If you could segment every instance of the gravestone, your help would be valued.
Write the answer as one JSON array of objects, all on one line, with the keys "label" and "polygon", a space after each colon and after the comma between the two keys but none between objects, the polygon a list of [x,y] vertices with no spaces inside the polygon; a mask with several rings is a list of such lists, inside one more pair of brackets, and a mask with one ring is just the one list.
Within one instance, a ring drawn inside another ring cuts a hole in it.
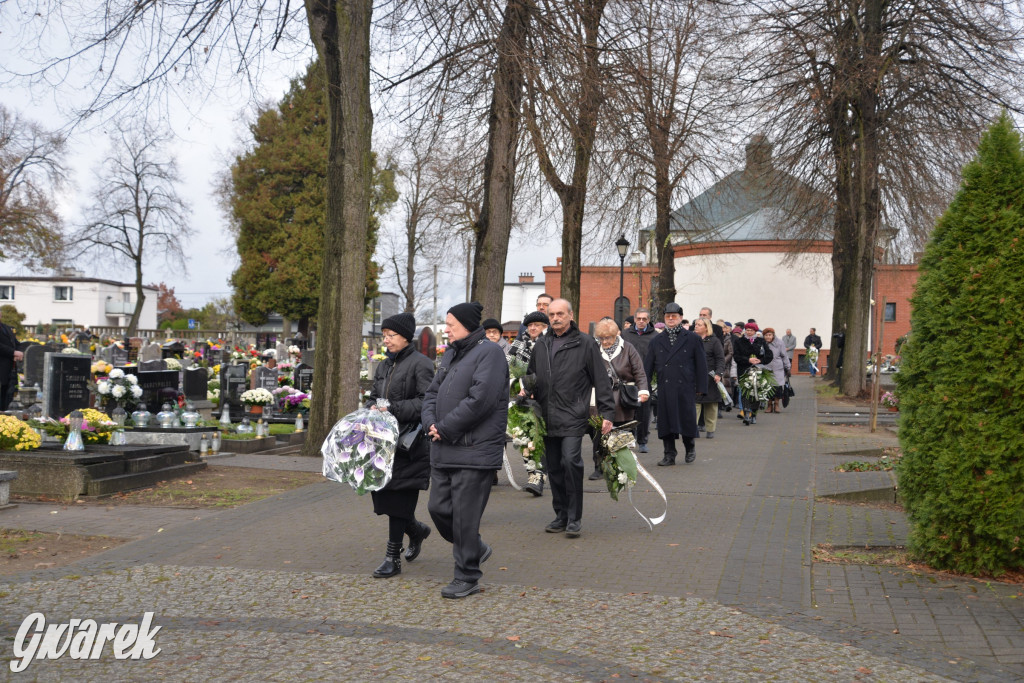
[{"label": "gravestone", "polygon": [[208,362],[211,367],[215,365],[219,365],[223,363],[223,350],[210,348],[208,351]]},{"label": "gravestone", "polygon": [[197,367],[198,368],[190,368],[183,371],[183,392],[186,398],[190,400],[204,400],[207,398],[208,376],[206,369]]},{"label": "gravestone", "polygon": [[143,393],[139,401],[146,404],[151,413],[159,412],[162,403],[173,399],[178,394],[179,376],[178,371],[165,370],[147,371],[143,370],[140,363],[140,369],[137,374],[138,386],[142,389]]},{"label": "gravestone", "polygon": [[101,347],[98,351],[97,355],[98,359],[109,364],[113,365],[113,354],[114,344],[109,346]]},{"label": "gravestone", "polygon": [[299,391],[305,393],[310,393],[313,380],[313,367],[303,362],[301,362],[296,365],[293,375],[293,383],[295,388]]},{"label": "gravestone", "polygon": [[[278,388],[278,371],[274,368],[269,368],[265,366],[259,366],[252,371],[254,382],[254,388],[263,388],[272,393]],[[276,405],[272,404],[264,407],[264,413],[272,415],[276,412]]]},{"label": "gravestone", "polygon": [[160,360],[162,357],[160,344],[153,342],[144,345],[141,348],[139,356],[140,362],[145,361]]},{"label": "gravestone", "polygon": [[194,365],[194,361],[190,358],[181,358],[180,363],[183,370],[189,369]]},{"label": "gravestone", "polygon": [[129,364],[129,351],[115,344],[111,347],[112,351],[111,353],[112,359],[110,362],[114,367],[123,367]]},{"label": "gravestone", "polygon": [[160,347],[161,356],[160,357],[165,359],[170,358],[179,358],[183,357],[185,348],[183,343],[179,341],[170,341],[172,342],[167,342]]},{"label": "gravestone", "polygon": [[198,355],[201,359],[209,361],[209,353],[210,347],[209,343],[205,342],[201,342],[197,341],[194,345],[193,349],[194,353]]},{"label": "gravestone", "polygon": [[277,360],[279,363],[287,361],[289,357],[288,348],[284,343],[278,342],[275,347]]},{"label": "gravestone", "polygon": [[156,360],[146,360],[138,363],[139,372],[167,371],[168,370],[166,361],[162,359],[158,359]]},{"label": "gravestone", "polygon": [[88,408],[90,403],[89,383],[91,378],[91,357],[78,354],[63,354],[52,352],[44,356],[42,389],[43,393],[42,406],[45,416],[60,419],[74,410]]},{"label": "gravestone", "polygon": [[248,366],[244,364],[231,364],[233,365],[222,366],[220,375],[221,391],[221,404],[233,407],[239,407],[242,405],[240,399],[241,394],[248,389],[247,374]]},{"label": "gravestone", "polygon": [[415,335],[416,340],[416,350],[432,360],[436,359],[437,345],[436,337],[431,327],[425,326],[420,328]]},{"label": "gravestone", "polygon": [[46,354],[59,352],[59,348],[49,344],[34,344],[25,349],[24,354],[24,363],[25,385],[29,387],[33,387],[37,385],[42,386],[44,379],[44,359]]},{"label": "gravestone", "polygon": [[311,367],[315,367],[315,348],[308,348],[302,352],[302,361]]},{"label": "gravestone", "polygon": [[137,363],[140,359],[141,348],[143,348],[144,340],[139,337],[133,337],[128,340],[128,346],[127,350],[128,354],[128,363]]}]

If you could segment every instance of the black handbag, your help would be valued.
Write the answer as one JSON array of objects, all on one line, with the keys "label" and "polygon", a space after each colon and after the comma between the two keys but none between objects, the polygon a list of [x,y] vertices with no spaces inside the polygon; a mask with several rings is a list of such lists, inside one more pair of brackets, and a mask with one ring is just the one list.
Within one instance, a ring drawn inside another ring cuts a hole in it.
[{"label": "black handbag", "polygon": [[621,406],[629,408],[639,408],[641,404],[639,397],[639,389],[634,383],[627,384],[620,381],[618,385],[619,397],[619,402]]},{"label": "black handbag", "polygon": [[795,396],[795,393],[793,389],[789,380],[787,379],[783,387],[782,394],[782,407],[788,407],[791,397]]},{"label": "black handbag", "polygon": [[396,444],[396,450],[405,453],[411,453],[416,451],[419,447],[424,436],[423,428],[421,423],[415,423],[415,425],[403,428],[399,433]]}]

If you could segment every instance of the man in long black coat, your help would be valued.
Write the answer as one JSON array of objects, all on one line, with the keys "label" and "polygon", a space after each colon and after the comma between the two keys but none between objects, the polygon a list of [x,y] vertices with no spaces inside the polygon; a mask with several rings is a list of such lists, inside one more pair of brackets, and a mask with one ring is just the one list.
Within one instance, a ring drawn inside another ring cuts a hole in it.
[{"label": "man in long black coat", "polygon": [[16,363],[22,360],[23,352],[17,349],[18,341],[13,330],[4,323],[0,322],[0,410],[7,410],[18,385]]},{"label": "man in long black coat", "polygon": [[677,453],[674,439],[681,435],[685,450],[685,463],[692,463],[696,456],[694,438],[698,436],[696,414],[696,395],[708,393],[708,370],[702,342],[697,335],[683,327],[683,310],[677,303],[669,303],[664,310],[665,331],[651,341],[645,359],[645,371],[649,379],[656,376],[658,396],[658,412],[657,416],[658,436],[662,439],[664,447],[664,458],[657,464],[661,466],[674,466]]}]

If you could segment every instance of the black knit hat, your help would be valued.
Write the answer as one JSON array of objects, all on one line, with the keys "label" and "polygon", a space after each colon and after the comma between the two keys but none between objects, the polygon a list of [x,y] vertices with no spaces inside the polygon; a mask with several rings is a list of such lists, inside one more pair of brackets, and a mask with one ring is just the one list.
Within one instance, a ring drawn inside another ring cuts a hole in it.
[{"label": "black knit hat", "polygon": [[448,313],[452,315],[470,332],[472,332],[479,328],[482,315],[483,306],[477,302],[467,302],[455,305],[448,310]]},{"label": "black knit hat", "polygon": [[407,340],[411,342],[415,334],[416,325],[414,316],[412,314],[403,312],[385,319],[381,324],[381,330],[389,329],[405,338]]},{"label": "black knit hat", "polygon": [[482,326],[485,330],[492,329],[496,329],[502,332],[504,331],[503,325],[497,320],[493,318],[489,318],[483,321]]},{"label": "black knit hat", "polygon": [[523,321],[523,325],[528,325],[531,323],[541,323],[548,326],[550,323],[546,314],[540,311],[533,311],[526,315]]}]

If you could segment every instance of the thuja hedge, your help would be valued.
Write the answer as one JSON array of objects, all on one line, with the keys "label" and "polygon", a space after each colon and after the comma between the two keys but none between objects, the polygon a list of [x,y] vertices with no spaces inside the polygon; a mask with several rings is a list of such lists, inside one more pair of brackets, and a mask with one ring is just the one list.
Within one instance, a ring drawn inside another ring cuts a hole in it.
[{"label": "thuja hedge", "polygon": [[976,158],[965,167],[960,191],[939,221],[920,263],[920,276],[912,301],[912,331],[902,354],[901,369],[896,378],[901,412],[900,435],[903,457],[898,469],[901,496],[911,522],[910,551],[934,568],[996,575],[1024,565],[1024,296],[1024,149],[1006,113],[982,137]]}]

